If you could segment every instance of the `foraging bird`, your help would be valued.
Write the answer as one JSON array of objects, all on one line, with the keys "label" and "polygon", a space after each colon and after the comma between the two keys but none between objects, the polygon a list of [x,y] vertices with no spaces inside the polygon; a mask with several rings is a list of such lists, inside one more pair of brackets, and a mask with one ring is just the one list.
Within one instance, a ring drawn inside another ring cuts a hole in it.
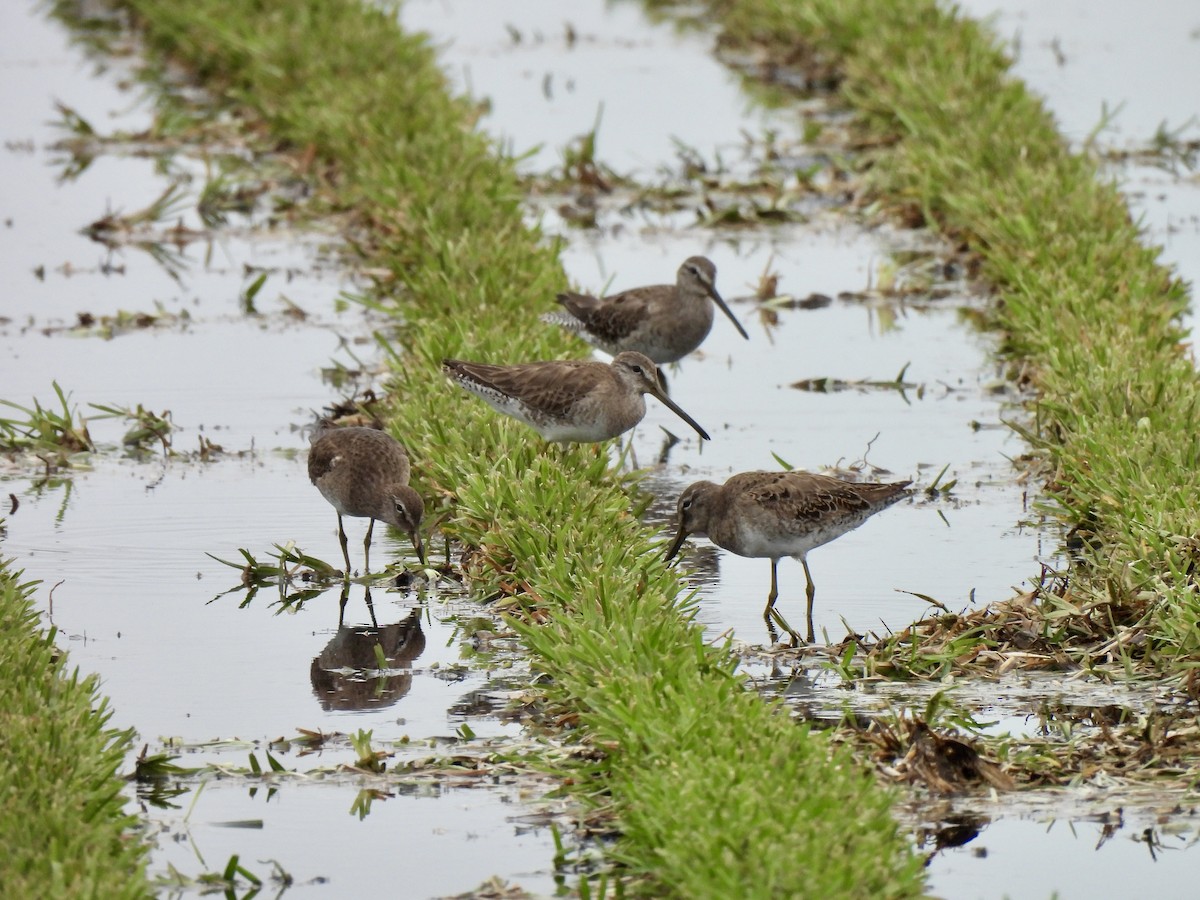
[{"label": "foraging bird", "polygon": [[598,442],[617,436],[634,427],[643,418],[646,408],[643,396],[649,392],[695,429],[702,439],[709,439],[707,432],[666,395],[653,362],[641,353],[626,351],[618,354],[611,362],[563,360],[496,365],[448,359],[443,361],[443,373],[466,390],[479,396],[495,409],[532,427],[548,441],[567,442]]},{"label": "foraging bird", "polygon": [[380,520],[408,533],[423,566],[426,553],[418,530],[425,510],[421,496],[409,485],[410,463],[404,447],[388,434],[371,428],[357,427],[327,428],[318,432],[311,445],[308,458],[308,473],[311,481],[337,512],[340,543],[346,566],[344,578],[350,578],[350,563],[342,516],[365,517],[370,519],[364,543],[364,575],[369,574],[369,550],[375,521]]},{"label": "foraging bird", "polygon": [[655,285],[633,288],[605,298],[576,293],[559,293],[556,298],[565,310],[543,314],[543,321],[565,327],[599,349],[614,355],[624,351],[636,351],[661,364],[677,361],[697,349],[710,332],[713,321],[713,302],[717,304],[745,339],[750,338],[715,288],[715,265],[705,256],[692,256],[678,268],[676,285]]},{"label": "foraging bird", "polygon": [[892,483],[847,482],[837,478],[807,473],[754,471],[734,475],[721,485],[706,481],[693,483],[682,492],[677,504],[677,533],[665,556],[672,560],[689,534],[707,536],[713,543],[742,557],[771,559],[771,585],[764,616],[769,626],[775,618],[797,642],[797,636],[773,607],[778,596],[777,567],[779,559],[787,555],[801,561],[806,577],[808,642],[815,641],[812,617],[815,588],[806,559],[806,553],[860,526],[866,519],[908,495],[909,480]]}]

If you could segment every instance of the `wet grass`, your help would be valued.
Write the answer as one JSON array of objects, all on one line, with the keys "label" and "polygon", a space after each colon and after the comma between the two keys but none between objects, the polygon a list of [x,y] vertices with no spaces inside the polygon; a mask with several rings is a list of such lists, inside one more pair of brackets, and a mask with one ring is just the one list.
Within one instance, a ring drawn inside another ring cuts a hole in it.
[{"label": "wet grass", "polygon": [[[348,813],[361,821],[370,818],[379,802],[406,796],[436,797],[446,792],[475,788],[521,800],[522,825],[550,829],[557,837],[553,866],[562,872],[556,879],[566,887],[568,875],[595,864],[598,855],[586,842],[572,839],[579,826],[600,834],[605,823],[579,819],[579,807],[554,793],[554,779],[546,773],[550,756],[556,769],[586,765],[585,749],[560,745],[552,747],[532,739],[525,740],[476,738],[464,721],[457,737],[442,736],[426,740],[377,741],[369,730],[352,733],[302,731],[291,737],[265,741],[220,740],[193,744],[167,743],[167,752],[140,757],[138,763],[138,798],[144,803],[175,810],[192,809],[215,780],[255,797],[258,792],[286,805],[292,792],[310,790],[314,783],[339,786],[350,799]],[[170,866],[153,880],[157,888],[201,889],[207,884],[219,889],[232,861],[213,871],[201,857],[204,872],[197,876]],[[277,888],[327,882],[321,877],[297,884],[278,862],[243,856],[248,870],[240,873],[241,878],[278,882]],[[172,827],[173,840],[182,843],[191,838],[188,815]],[[268,811],[266,819],[239,819],[237,827],[271,828],[272,816]],[[174,762],[178,752],[191,759],[202,753],[205,761],[185,769]]]},{"label": "wet grass", "polygon": [[367,302],[395,313],[400,326],[392,361],[392,428],[413,452],[427,503],[453,510],[447,528],[472,548],[470,571],[485,593],[505,599],[577,738],[604,757],[593,779],[573,783],[588,801],[615,814],[622,836],[612,853],[657,896],[905,896],[920,892],[921,868],[890,816],[890,798],[850,756],[746,690],[728,648],[707,647],[676,575],[662,564],[660,538],[639,524],[630,479],[616,474],[609,456],[592,448],[548,449],[530,433],[443,382],[438,363],[445,356],[485,359],[548,358],[581,353],[580,346],[536,319],[565,281],[554,244],[524,222],[523,192],[512,163],[469,127],[476,109],[448,95],[429,46],[398,31],[393,12],[350,2],[276,4],[264,9],[224,0],[187,3],[129,0],[150,45],[186,63],[209,88],[265,120],[273,139],[314,159],[342,206],[356,211],[353,244],[371,269],[387,273]]},{"label": "wet grass", "polygon": [[[68,468],[82,457],[106,448],[94,442],[88,427],[88,418],[82,415],[67,393],[56,382],[51,384],[56,402],[45,405],[35,397],[29,406],[0,398],[0,407],[16,411],[8,416],[0,415],[0,453],[12,457],[32,456],[45,466],[48,473],[61,468]],[[135,408],[116,405],[88,404],[95,411],[90,420],[120,419],[130,426],[121,439],[123,448],[133,456],[146,456],[159,447],[165,455],[178,455],[172,448],[171,434],[176,430],[170,412],[154,413],[140,404]],[[202,437],[198,458],[206,458],[206,448]],[[220,449],[210,443],[207,453]]]},{"label": "wet grass", "polygon": [[742,227],[750,229],[805,220],[813,213],[846,193],[844,162],[827,147],[815,152],[811,145],[786,141],[769,132],[757,137],[746,135],[740,148],[731,154],[708,157],[696,149],[677,142],[675,162],[661,166],[652,177],[639,181],[604,164],[597,155],[599,122],[594,130],[568,140],[563,150],[563,165],[548,173],[524,176],[521,183],[535,203],[550,205],[566,225],[590,229],[604,226],[610,216],[642,216],[652,220],[727,231]]},{"label": "wet grass", "polygon": [[[1041,504],[1070,528],[1071,569],[1032,577],[1032,590],[964,615],[943,611],[883,639],[858,637],[830,650],[830,666],[850,688],[864,680],[918,680],[922,689],[1027,670],[1092,675],[1092,682],[1122,679],[1143,683],[1159,698],[1156,709],[1047,714],[1038,735],[1003,735],[967,729],[972,741],[1000,762],[1021,788],[1077,788],[1103,781],[1108,802],[1169,804],[1195,784],[1196,719],[1184,696],[1198,697],[1194,518],[1187,499],[1194,491],[1195,372],[1180,339],[1186,288],[1153,262],[1159,249],[1143,247],[1117,190],[1100,177],[1091,146],[1073,156],[1036,100],[1006,74],[1007,62],[985,29],[937,10],[931,3],[717,2],[707,4],[709,18],[725,24],[721,42],[729,57],[758,60],[747,71],[785,73],[779,82],[841,92],[859,111],[853,142],[864,152],[856,163],[860,199],[894,220],[940,228],[956,246],[968,273],[998,285],[997,301],[977,317],[982,325],[1003,331],[1011,375],[1021,389],[1038,395],[1012,425],[1034,445],[1024,477],[1047,479],[1051,502]],[[858,719],[822,724],[875,760],[882,776],[938,787],[939,778],[912,777],[905,764],[919,744],[885,714],[872,712],[870,725]],[[1187,163],[1190,146],[1161,128],[1151,148],[1163,167]],[[987,703],[950,696],[955,710],[977,709]],[[672,12],[695,15],[692,5]]]},{"label": "wet grass", "polygon": [[[154,96],[154,116],[147,129],[101,132],[75,109],[57,102],[57,126],[66,135],[52,145],[61,182],[75,180],[103,155],[149,159],[168,182],[156,199],[132,212],[110,207],[80,231],[111,252],[104,271],[121,272],[124,265],[111,262],[113,255],[131,248],[146,252],[176,280],[190,265],[185,251],[194,243],[208,244],[210,257],[213,245],[224,233],[244,231],[260,234],[307,223],[320,216],[327,224],[335,212],[317,202],[325,195],[311,192],[303,171],[310,161],[256,140],[236,117],[216,117],[204,93],[173,90],[179,75],[165,66],[145,65],[134,76]],[[156,313],[121,313],[112,318],[80,313],[80,329],[107,337],[134,328],[173,320],[161,309]],[[92,30],[87,45],[105,47],[110,55],[125,56],[135,51],[128,35],[116,31],[119,17],[110,13],[92,21],[103,23]],[[202,156],[204,171],[201,176],[191,163]],[[191,227],[183,220],[193,214],[202,227]],[[244,305],[247,313],[256,314],[250,295]]]},{"label": "wet grass", "polygon": [[[1188,303],[1187,287],[1155,262],[1159,249],[1146,245],[1117,188],[1100,176],[1094,157],[1068,149],[1042,104],[1008,73],[1009,61],[986,28],[928,0],[755,0],[735,4],[718,0],[709,8],[723,24],[725,46],[756,49],[799,70],[826,73],[859,113],[865,144],[887,147],[868,156],[870,187],[878,206],[905,221],[930,223],[979,256],[981,275],[999,288],[987,322],[1004,334],[1003,348],[1017,377],[1038,392],[1024,420],[1014,424],[1046,461],[1047,508],[1081,538],[1065,597],[1034,595],[1046,637],[1069,630],[1071,615],[1103,627],[1090,662],[1112,661],[1112,638],[1120,642],[1115,668],[1185,677],[1194,686],[1200,666],[1200,598],[1194,574],[1198,555],[1194,503],[1200,480],[1200,443],[1195,426],[1200,390],[1180,319]],[[998,639],[982,623],[976,642]]]},{"label": "wet grass", "polygon": [[[7,399],[0,399],[0,406],[12,411],[6,416],[0,416],[0,453],[29,453],[43,457],[51,455],[61,464],[74,454],[89,452],[95,448],[85,422],[71,402],[70,397],[56,382],[52,384],[56,402],[45,406],[35,397],[29,407]],[[52,464],[45,460],[48,467]]]},{"label": "wet grass", "polygon": [[235,853],[220,871],[210,871],[197,876],[190,876],[178,871],[174,866],[169,865],[167,872],[155,878],[155,887],[161,890],[168,890],[178,894],[188,890],[202,895],[222,893],[227,897],[254,898],[263,888],[268,880],[273,882],[272,886],[281,894],[293,885],[294,880],[290,874],[281,869],[277,862],[272,862],[274,869],[269,876],[263,877],[248,869]]},{"label": "wet grass", "polygon": [[0,663],[5,673],[0,682],[0,767],[5,785],[0,793],[0,882],[7,897],[150,897],[145,877],[146,847],[134,832],[138,822],[125,808],[120,771],[130,747],[133,733],[109,728],[110,709],[97,691],[98,681],[69,669],[66,655],[56,646],[54,630],[43,631],[31,599],[34,584],[21,583],[21,574],[0,560]]},{"label": "wet grass", "polygon": [[[984,782],[998,790],[1062,790],[1103,787],[1103,799],[1070,797],[1093,812],[1123,806],[1187,807],[1200,770],[1196,752],[1200,737],[1195,711],[1181,692],[1163,692],[1158,681],[1110,683],[1095,679],[1073,686],[1051,671],[1035,674],[1029,667],[996,676],[994,662],[987,678],[964,677],[949,656],[938,677],[902,684],[877,673],[864,684],[860,671],[835,662],[820,668],[815,662],[760,687],[770,693],[780,692],[796,716],[855,748],[856,755],[873,761],[881,778],[918,787],[914,805],[926,806],[933,795],[956,795],[956,802],[986,801],[983,792],[970,790]],[[821,684],[828,689],[789,693],[791,684]],[[1015,793],[1001,800],[1009,810],[1028,800]],[[1030,652],[1028,660],[1052,670],[1052,659]],[[835,670],[844,680],[840,691],[834,689],[830,676]]]}]

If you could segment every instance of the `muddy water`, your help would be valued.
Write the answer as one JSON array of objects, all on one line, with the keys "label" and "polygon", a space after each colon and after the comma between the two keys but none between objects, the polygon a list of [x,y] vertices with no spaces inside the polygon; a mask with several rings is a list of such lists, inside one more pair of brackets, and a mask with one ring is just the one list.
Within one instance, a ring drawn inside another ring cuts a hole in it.
[{"label": "muddy water", "polygon": [[[186,247],[174,275],[136,248],[110,252],[77,233],[111,208],[138,209],[169,183],[151,161],[108,152],[72,182],[57,181],[53,97],[77,109],[103,130],[143,127],[150,119],[117,70],[98,74],[56,27],[27,9],[7,8],[0,23],[22,40],[3,49],[5,109],[3,164],[18,189],[4,195],[2,261],[13,277],[0,334],[5,399],[47,398],[54,378],[80,403],[138,403],[172,412],[182,450],[209,436],[230,452],[217,462],[133,462],[107,453],[65,485],[7,472],[0,487],[22,500],[1,549],[45,584],[37,595],[82,669],[100,673],[119,725],[134,727],[153,750],[169,738],[183,743],[185,760],[244,766],[247,753],[298,730],[373,731],[376,744],[409,738],[402,759],[429,753],[467,724],[481,738],[521,735],[496,709],[526,679],[519,660],[501,653],[473,665],[478,608],[452,583],[373,593],[379,626],[418,621],[424,641],[418,655],[395,654],[386,680],[364,683],[331,593],[280,615],[268,589],[242,610],[234,572],[209,558],[288,542],[335,561],[334,515],[306,481],[300,427],[338,394],[319,374],[332,357],[351,367],[375,321],[354,306],[340,311],[334,301],[354,280],[326,263],[321,237],[241,223]],[[659,521],[689,480],[778,465],[773,455],[812,469],[867,459],[881,477],[929,479],[946,464],[959,483],[949,500],[904,503],[812,556],[819,630],[899,628],[926,612],[926,603],[896,589],[930,594],[953,608],[1004,596],[1057,550],[1054,539],[1023,523],[1034,520],[1007,458],[1024,450],[1000,424],[1008,398],[988,358],[989,344],[959,314],[983,302],[958,284],[938,299],[838,299],[819,309],[783,309],[773,321],[746,298],[767,267],[779,274],[781,290],[799,297],[862,291],[888,277],[892,254],[927,240],[816,211],[808,222],[771,229],[717,231],[680,227],[680,217],[608,219],[599,232],[573,232],[563,258],[572,281],[591,290],[668,280],[684,256],[704,252],[717,262],[719,286],[751,333],[747,343],[719,319],[703,352],[670,372],[673,395],[715,435],[711,444],[681,443],[651,478]],[[438,2],[406,4],[405,24],[431,30],[457,83],[493,99],[487,125],[519,152],[541,143],[529,169],[554,167],[563,143],[591,127],[603,102],[599,152],[605,163],[645,177],[674,162],[675,139],[709,157],[737,155],[747,133],[800,134],[796,115],[748,104],[735,75],[709,58],[710,39],[645,23],[635,4],[576,5],[567,31],[559,5]],[[337,895],[398,877],[407,860],[443,859],[447,865],[402,871],[417,897],[464,891],[497,873],[541,894],[552,891],[550,830],[525,823],[538,789],[501,781],[489,787],[397,794],[361,819],[351,811],[361,785],[343,777],[252,792],[239,782],[218,782],[175,801],[183,810],[150,813],[161,834],[153,864],[192,872],[222,868],[229,855],[276,860],[302,883],[324,877]],[[768,565],[713,551],[703,540],[690,553],[706,627],[760,644]],[[106,341],[65,331],[81,311],[101,315],[158,306],[176,319]],[[891,380],[907,365],[905,379],[923,389],[810,393],[789,386],[800,379]],[[643,463],[657,458],[662,426],[683,431],[668,411],[655,407],[637,432],[634,449]],[[279,751],[284,766],[315,773],[356,759],[352,749],[337,743],[315,757]],[[801,620],[802,572],[784,562],[781,605],[795,623]],[[269,273],[254,315],[244,314],[238,297],[262,269]],[[346,607],[346,624],[365,626],[371,617],[356,585]],[[406,541],[376,534],[376,559],[410,553]],[[92,433],[114,443],[123,429],[96,421]],[[285,298],[309,314],[302,322],[286,315]],[[361,546],[362,527],[352,522],[351,549]]]}]

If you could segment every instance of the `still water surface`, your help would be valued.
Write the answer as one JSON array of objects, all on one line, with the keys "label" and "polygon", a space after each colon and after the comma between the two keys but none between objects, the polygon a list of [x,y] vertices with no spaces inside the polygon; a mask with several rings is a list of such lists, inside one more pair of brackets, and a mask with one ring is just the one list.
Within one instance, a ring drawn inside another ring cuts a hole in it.
[{"label": "still water surface", "polygon": [[[14,278],[0,330],[5,399],[47,398],[55,379],[80,403],[117,403],[171,410],[184,450],[206,435],[237,455],[211,464],[100,459],[66,485],[39,485],[22,472],[0,475],[21,501],[2,549],[43,584],[37,595],[81,668],[100,673],[118,725],[135,727],[143,741],[272,740],[298,730],[374,731],[377,741],[448,737],[466,721],[480,737],[520,736],[486,699],[520,685],[522,670],[461,665],[471,651],[460,625],[479,610],[451,583],[373,596],[380,625],[418,617],[425,644],[393,683],[356,709],[334,701],[315,664],[340,644],[335,595],[320,597],[295,614],[275,615],[265,596],[239,610],[235,572],[212,560],[291,541],[327,560],[337,558],[334,516],[305,478],[301,426],[337,395],[319,373],[332,360],[370,359],[371,315],[334,305],[354,279],[328,263],[321,236],[230,229],[183,252],[184,268],[173,275],[137,249],[110,254],[77,232],[111,208],[136,209],[156,198],[168,182],[150,160],[104,153],[79,179],[60,183],[52,151],[55,98],[77,109],[102,130],[145,127],[150,112],[121,83],[122,69],[101,72],[32,8],[17,5],[1,11],[2,50],[6,192],[0,259]],[[1057,551],[1054,537],[1039,532],[1009,460],[1025,449],[1002,425],[1010,399],[988,355],[991,343],[958,313],[984,302],[965,289],[934,301],[842,300],[764,318],[748,298],[764,269],[779,273],[781,290],[799,297],[860,292],[879,282],[895,251],[933,245],[922,237],[819,212],[803,223],[765,229],[718,231],[681,227],[678,221],[610,221],[597,232],[571,231],[563,259],[572,282],[593,291],[670,280],[683,257],[704,252],[718,265],[718,285],[752,335],[746,343],[720,318],[702,352],[671,372],[672,393],[716,438],[679,445],[650,482],[662,520],[687,482],[786,462],[811,469],[859,460],[926,484],[945,464],[958,482],[952,501],[904,503],[812,556],[819,631],[898,629],[926,612],[926,603],[896,589],[928,594],[955,608],[1005,597]],[[711,38],[647,23],[633,3],[572,6],[570,40],[557,3],[414,2],[403,7],[405,25],[431,31],[457,84],[493,100],[486,125],[518,151],[541,145],[528,167],[553,168],[566,141],[592,127],[602,103],[599,156],[616,169],[645,174],[675,163],[676,141],[709,155],[737,153],[744,132],[799,135],[803,124],[793,110],[766,110],[745,99],[737,76],[710,58]],[[521,789],[510,784],[379,802],[362,821],[350,813],[357,787],[288,784],[270,796],[223,784],[201,791],[189,816],[155,813],[163,831],[155,867],[221,868],[230,853],[277,861],[299,879],[329,878],[337,893],[412,876],[411,897],[467,890],[499,873],[538,893],[552,891],[550,831],[520,824]],[[950,896],[1069,895],[1076,869],[1124,871],[1132,857],[1077,839],[1067,827],[1003,818],[974,847],[1055,847],[1033,893],[986,868],[1007,853],[945,852],[931,866],[934,891]],[[714,551],[701,540],[691,552],[705,626],[759,644],[769,565]],[[62,331],[82,310],[98,315],[157,307],[188,319],[104,341]],[[789,386],[801,379],[890,380],[907,365],[905,378],[924,390],[799,391]],[[670,413],[653,405],[634,442],[639,460],[655,459],[663,426],[678,429]],[[802,571],[786,561],[780,572],[784,611],[802,617]],[[263,316],[245,316],[238,296],[264,268],[270,273],[257,304]],[[409,553],[407,541],[378,533],[379,557]],[[347,623],[370,621],[357,588],[347,605]],[[287,758],[289,768],[354,759],[346,748],[317,761]],[[418,878],[405,866],[433,858],[454,860]],[[115,442],[121,429],[97,421],[96,437]],[[302,323],[284,315],[287,299],[310,314]],[[1138,879],[1157,878],[1170,867],[1142,864]],[[251,831],[221,823],[261,819]],[[321,852],[351,844],[360,855]],[[206,760],[234,751],[196,750]]]}]

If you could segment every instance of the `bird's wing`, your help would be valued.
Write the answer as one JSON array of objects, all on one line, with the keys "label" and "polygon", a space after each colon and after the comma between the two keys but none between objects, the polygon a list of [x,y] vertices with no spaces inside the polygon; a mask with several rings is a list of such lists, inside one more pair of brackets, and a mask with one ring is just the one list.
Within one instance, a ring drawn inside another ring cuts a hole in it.
[{"label": "bird's wing", "polygon": [[637,288],[607,297],[599,298],[591,295],[572,293],[560,293],[557,299],[562,306],[585,326],[588,331],[610,342],[617,342],[631,334],[646,317],[648,305],[657,287]]},{"label": "bird's wing", "polygon": [[510,365],[498,365],[447,360],[444,365],[457,379],[473,381],[502,395],[522,401],[526,406],[549,417],[565,416],[578,400],[597,385],[600,379],[606,376],[609,368],[606,364],[589,361],[574,361],[570,360],[538,362]]},{"label": "bird's wing", "polygon": [[[862,489],[883,486],[855,484],[831,477],[799,472],[757,472],[744,474],[756,476],[747,480],[742,492],[748,500],[787,519],[799,522],[833,522],[846,515],[860,515],[871,509],[871,492]],[[733,476],[731,482],[744,476]]]},{"label": "bird's wing", "polygon": [[315,484],[335,467],[339,458],[336,448],[333,444],[319,441],[310,448],[307,461],[308,474],[311,482]]}]

